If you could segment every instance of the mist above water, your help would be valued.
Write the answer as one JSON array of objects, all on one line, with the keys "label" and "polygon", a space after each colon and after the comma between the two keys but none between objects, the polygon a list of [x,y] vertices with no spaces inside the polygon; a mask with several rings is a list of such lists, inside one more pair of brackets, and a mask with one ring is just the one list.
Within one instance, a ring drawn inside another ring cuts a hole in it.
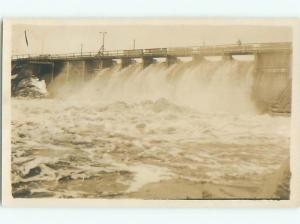
[{"label": "mist above water", "polygon": [[[122,101],[128,103],[134,103],[149,100],[155,101],[162,98],[178,105],[186,106],[194,108],[202,112],[208,112],[251,113],[255,113],[255,106],[251,99],[252,86],[253,82],[253,70],[254,66],[253,61],[240,61],[236,60],[218,61],[213,61],[203,60],[200,62],[180,62],[168,67],[165,63],[155,63],[143,69],[142,64],[136,63],[122,69],[120,65],[115,65],[114,67],[101,70],[96,76],[76,88],[72,87],[71,81],[68,85],[60,83],[56,85],[56,95],[63,98],[109,102]],[[72,74],[68,75],[71,79]]]}]

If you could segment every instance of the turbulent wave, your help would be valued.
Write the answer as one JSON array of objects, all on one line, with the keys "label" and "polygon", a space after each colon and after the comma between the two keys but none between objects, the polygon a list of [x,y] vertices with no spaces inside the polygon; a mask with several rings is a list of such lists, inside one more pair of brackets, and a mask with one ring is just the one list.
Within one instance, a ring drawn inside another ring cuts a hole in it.
[{"label": "turbulent wave", "polygon": [[[185,188],[188,183],[200,183],[221,184],[225,186],[231,186],[235,189],[242,188],[235,193],[221,194],[217,192],[212,193],[213,197],[266,197],[260,190],[265,186],[264,177],[277,171],[282,163],[288,158],[289,133],[289,118],[281,117],[272,117],[268,115],[240,115],[205,113],[200,113],[196,110],[176,105],[165,99],[143,101],[139,103],[130,103],[120,102],[108,103],[72,100],[45,99],[29,100],[14,99],[13,104],[13,121],[12,152],[13,188],[15,197],[137,197],[155,198],[159,196],[146,195],[144,187],[152,183],[159,183],[163,181],[174,181],[168,188],[177,186],[177,181],[182,179]],[[173,196],[162,195],[161,198],[186,198],[191,194],[188,190],[179,195],[175,192]],[[196,197],[202,198],[202,188],[198,188]],[[268,191],[268,197],[273,191]]]},{"label": "turbulent wave", "polygon": [[[71,84],[60,84],[55,98],[41,99],[12,99],[12,185],[14,197],[65,197],[170,199],[207,198],[287,198],[288,180],[276,182],[269,186],[269,177],[278,171],[283,163],[288,160],[289,150],[289,117],[277,117],[256,114],[251,98],[253,62],[228,61],[222,62],[203,61],[199,63],[185,62],[168,67],[162,63],[151,65],[143,70],[138,63],[122,69],[118,66],[103,70],[88,82],[74,88]],[[280,192],[276,193],[278,183],[285,185]]]},{"label": "turbulent wave", "polygon": [[16,75],[12,77],[11,82],[12,86],[11,90],[12,92],[12,96],[17,97],[37,98],[47,97],[48,96],[48,92],[46,88],[46,84],[44,80],[38,80],[38,78],[34,77],[23,77],[20,75]]}]

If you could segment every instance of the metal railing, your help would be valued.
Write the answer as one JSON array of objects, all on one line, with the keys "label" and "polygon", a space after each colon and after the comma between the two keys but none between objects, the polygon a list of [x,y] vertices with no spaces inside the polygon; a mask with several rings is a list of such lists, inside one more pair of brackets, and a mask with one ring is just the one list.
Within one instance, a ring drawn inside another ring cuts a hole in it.
[{"label": "metal railing", "polygon": [[153,57],[157,57],[176,56],[181,57],[197,55],[211,55],[234,54],[240,54],[260,52],[269,51],[292,51],[292,44],[289,42],[282,42],[278,43],[258,43],[238,44],[222,45],[206,46],[184,47],[159,48],[145,49],[121,50],[106,51],[92,52],[72,53],[64,54],[39,54],[31,55],[27,54],[19,55],[13,55],[11,60],[30,59],[41,60],[45,59],[50,60],[73,59],[80,58],[78,59],[93,58],[123,58],[125,57],[138,58],[146,56]]}]

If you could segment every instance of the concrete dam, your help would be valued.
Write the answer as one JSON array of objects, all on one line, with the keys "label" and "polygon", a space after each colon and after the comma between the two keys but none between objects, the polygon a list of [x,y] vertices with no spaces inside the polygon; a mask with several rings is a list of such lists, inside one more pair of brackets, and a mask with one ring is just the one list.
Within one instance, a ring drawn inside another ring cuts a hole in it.
[{"label": "concrete dam", "polygon": [[[236,103],[241,104],[250,97],[254,102],[259,111],[263,112],[284,113],[291,113],[291,73],[292,43],[246,43],[245,44],[168,48],[138,49],[94,52],[50,55],[12,55],[11,66],[11,75],[36,76],[41,80],[45,80],[48,90],[65,87],[60,84],[70,83],[74,86],[84,83],[93,83],[93,88],[100,88],[105,98],[115,97],[117,99],[124,96],[124,89],[126,89],[126,97],[137,97],[141,91],[133,91],[137,88],[142,88],[146,99],[154,96],[167,98],[175,95],[176,100],[180,100],[182,95],[191,95],[191,103],[196,105],[198,101],[204,103],[220,103],[222,99],[228,102],[227,108]],[[236,60],[235,56],[252,55],[253,60],[249,62]],[[213,63],[206,59],[216,56],[222,59]],[[181,62],[181,58],[192,58],[187,62]],[[117,80],[109,77],[118,76]],[[121,77],[129,77],[125,80]],[[246,98],[241,96],[247,94]]]}]

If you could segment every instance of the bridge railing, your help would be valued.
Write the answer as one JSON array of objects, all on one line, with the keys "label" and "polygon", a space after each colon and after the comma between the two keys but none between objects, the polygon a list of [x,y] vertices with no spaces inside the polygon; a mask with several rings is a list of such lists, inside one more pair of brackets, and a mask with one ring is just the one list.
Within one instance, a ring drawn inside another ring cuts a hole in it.
[{"label": "bridge railing", "polygon": [[85,52],[83,53],[77,53],[59,54],[33,54],[27,55],[29,54],[18,55],[14,55],[12,56],[12,60],[22,59],[29,58],[47,59],[54,59],[67,58],[84,57],[93,57],[98,53],[96,52]]},{"label": "bridge railing", "polygon": [[168,55],[178,56],[183,55],[195,55],[199,54],[210,55],[219,55],[233,52],[237,53],[252,53],[262,51],[287,51],[291,50],[291,44],[289,43],[262,43],[264,44],[259,43],[255,43],[253,44],[236,44],[226,45],[204,46],[200,46],[185,48],[168,48]]},{"label": "bridge railing", "polygon": [[38,54],[30,55],[26,54],[20,55],[13,55],[11,60],[28,59],[26,58],[41,59],[48,59],[52,60],[59,59],[86,58],[97,57],[111,57],[115,58],[130,57],[141,57],[146,56],[161,57],[165,57],[168,55],[175,56],[179,56],[206,55],[217,55],[224,54],[232,52],[245,53],[253,53],[261,51],[290,51],[292,48],[292,44],[287,42],[283,42],[281,43],[254,43],[222,45],[206,46],[184,47],[159,48],[145,49],[119,50],[108,51],[88,52],[77,53],[59,54]]}]

